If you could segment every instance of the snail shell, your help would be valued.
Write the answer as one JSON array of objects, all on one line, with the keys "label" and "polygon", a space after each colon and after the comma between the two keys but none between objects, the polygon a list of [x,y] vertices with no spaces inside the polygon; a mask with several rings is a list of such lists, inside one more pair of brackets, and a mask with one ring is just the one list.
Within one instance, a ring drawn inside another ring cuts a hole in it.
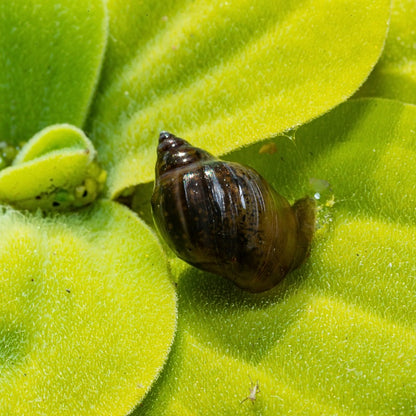
[{"label": "snail shell", "polygon": [[253,292],[262,292],[275,286],[287,273],[300,265],[308,255],[315,224],[315,202],[308,198],[300,199],[292,206],[281,196],[253,169],[237,163],[223,161],[177,137],[167,132],[161,132],[159,139],[155,186],[151,200],[154,220],[159,232],[174,252],[185,261],[196,267],[228,278],[241,288]]}]

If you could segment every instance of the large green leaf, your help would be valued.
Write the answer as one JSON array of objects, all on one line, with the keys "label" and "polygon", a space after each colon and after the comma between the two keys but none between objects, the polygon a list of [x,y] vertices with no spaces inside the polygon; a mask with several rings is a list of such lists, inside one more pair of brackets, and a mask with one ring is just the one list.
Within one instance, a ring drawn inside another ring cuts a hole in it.
[{"label": "large green leaf", "polygon": [[[416,136],[416,107],[393,101],[375,99],[349,101],[316,121],[297,129],[294,141],[284,137],[275,138],[276,154],[265,154],[262,150],[264,142],[229,155],[230,159],[248,162],[266,176],[282,194],[293,200],[307,193],[316,192],[319,184],[320,201],[319,224],[310,257],[302,267],[288,276],[282,284],[268,293],[254,295],[243,292],[224,279],[186,267],[178,277],[179,307],[179,324],[177,338],[166,370],[136,415],[274,415],[298,414],[307,415],[410,415],[414,413],[416,398],[416,331],[415,230]],[[250,379],[261,388],[254,403],[240,402],[249,395]]]},{"label": "large green leaf", "polygon": [[159,373],[169,351],[175,329],[176,315],[176,297],[159,244],[151,231],[127,209],[115,203],[102,202],[77,214],[45,218],[3,209],[0,216],[0,411],[1,415],[126,415],[148,390]]},{"label": "large green leaf", "polygon": [[159,131],[164,129],[186,138],[216,154],[224,153],[299,125],[327,111],[350,96],[366,78],[378,59],[384,43],[389,15],[390,0],[319,1],[309,2],[295,0],[250,2],[245,0],[217,1],[210,0],[154,2],[120,1],[109,1],[110,17],[110,38],[103,79],[89,122],[90,135],[109,173],[109,195],[115,198],[124,188],[153,179],[155,147]]},{"label": "large green leaf", "polygon": [[358,92],[356,96],[376,96],[397,99],[406,102],[416,104],[416,33],[415,29],[416,23],[415,3],[414,0],[394,0],[393,4],[390,28],[385,47],[382,55],[374,70],[367,81]]},{"label": "large green leaf", "polygon": [[0,139],[13,143],[19,143],[26,140],[46,126],[57,123],[70,123],[80,127],[85,119],[96,85],[105,49],[107,34],[107,20],[104,0],[62,0],[58,2],[51,0],[15,0],[0,2]]}]

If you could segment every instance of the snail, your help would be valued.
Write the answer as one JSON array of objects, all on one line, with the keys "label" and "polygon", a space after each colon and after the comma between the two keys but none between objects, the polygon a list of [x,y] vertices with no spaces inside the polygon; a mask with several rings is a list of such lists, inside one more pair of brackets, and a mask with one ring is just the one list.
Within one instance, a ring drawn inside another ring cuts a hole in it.
[{"label": "snail", "polygon": [[223,161],[168,132],[161,132],[157,150],[156,175],[154,188],[151,200],[154,222],[160,234],[177,256],[193,266],[229,279],[242,289],[252,292],[262,292],[270,289],[283,279],[286,274],[299,266],[309,254],[315,223],[315,201],[307,197],[299,200],[291,206],[287,200],[276,192],[254,169],[237,163]]}]

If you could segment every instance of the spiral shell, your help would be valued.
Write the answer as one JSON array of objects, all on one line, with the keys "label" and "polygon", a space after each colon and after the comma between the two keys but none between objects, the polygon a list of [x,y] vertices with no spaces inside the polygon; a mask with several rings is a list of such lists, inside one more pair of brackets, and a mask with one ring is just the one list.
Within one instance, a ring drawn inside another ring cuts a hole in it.
[{"label": "spiral shell", "polygon": [[298,267],[307,256],[314,231],[315,217],[315,202],[308,198],[300,199],[292,206],[281,196],[253,169],[237,163],[223,161],[177,137],[167,132],[161,132],[159,139],[155,186],[151,200],[154,220],[159,232],[174,252],[185,261],[196,267],[228,278],[241,288],[253,292],[261,292],[272,288],[290,271]]}]

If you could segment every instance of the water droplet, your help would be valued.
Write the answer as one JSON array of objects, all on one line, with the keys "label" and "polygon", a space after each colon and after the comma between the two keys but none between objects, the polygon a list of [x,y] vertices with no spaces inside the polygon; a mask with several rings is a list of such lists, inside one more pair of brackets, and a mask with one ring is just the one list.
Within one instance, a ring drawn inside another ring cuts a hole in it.
[{"label": "water droplet", "polygon": [[316,226],[317,230],[325,229],[332,223],[333,219],[333,215],[332,208],[335,203],[335,196],[330,183],[326,180],[317,178],[309,178],[309,184],[314,196],[314,198],[317,202],[317,219]]}]

